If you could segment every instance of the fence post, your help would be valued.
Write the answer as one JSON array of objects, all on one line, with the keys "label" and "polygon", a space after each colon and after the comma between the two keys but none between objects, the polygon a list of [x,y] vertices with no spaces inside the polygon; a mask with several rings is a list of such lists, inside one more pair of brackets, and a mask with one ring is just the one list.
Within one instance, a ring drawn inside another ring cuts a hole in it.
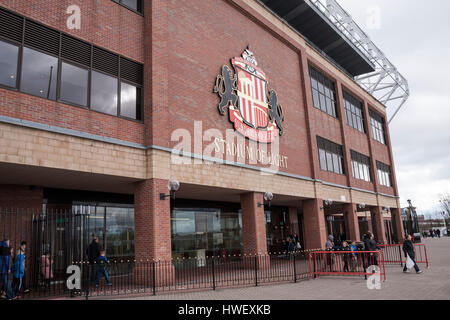
[{"label": "fence post", "polygon": [[153,291],[153,295],[156,295],[156,276],[155,263],[157,262],[153,261],[152,264],[152,283]]},{"label": "fence post", "polygon": [[398,247],[399,251],[399,259],[401,267],[403,267],[403,263],[402,260],[403,262],[402,256],[402,252],[400,244]]},{"label": "fence post", "polygon": [[255,255],[255,286],[258,286],[258,257],[259,256]]},{"label": "fence post", "polygon": [[215,279],[215,275],[214,260],[215,260],[213,255],[212,260],[212,274],[213,286],[213,290],[216,290]]},{"label": "fence post", "polygon": [[366,260],[368,260],[370,256],[367,255],[367,253],[363,253],[363,268],[365,276],[365,280],[367,280],[367,276],[366,261],[368,265],[369,267],[369,262]]},{"label": "fence post", "polygon": [[297,283],[296,272],[296,253],[293,253],[293,263],[294,279],[294,283]]},{"label": "fence post", "polygon": [[89,275],[90,270],[90,266],[86,264],[84,264],[85,269],[87,269],[87,272],[85,272],[85,281],[84,281],[86,289],[86,294],[85,298],[87,301],[89,297],[89,293],[90,277],[90,273]]},{"label": "fence post", "polygon": [[316,254],[314,251],[314,279],[318,278],[317,277],[317,273],[316,262]]}]

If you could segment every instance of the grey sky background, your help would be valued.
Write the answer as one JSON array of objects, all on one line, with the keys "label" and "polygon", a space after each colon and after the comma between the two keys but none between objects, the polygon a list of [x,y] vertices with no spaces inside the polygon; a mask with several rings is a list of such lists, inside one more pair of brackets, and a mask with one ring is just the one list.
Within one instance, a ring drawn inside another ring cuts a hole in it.
[{"label": "grey sky background", "polygon": [[[411,96],[402,109],[390,125],[390,130],[402,207],[406,207],[408,198],[418,209],[418,213],[428,215],[435,214],[443,211],[439,204],[440,194],[450,191],[450,21],[448,15],[450,11],[450,0],[432,0],[428,1],[412,0],[337,0],[342,6],[405,77],[409,82]],[[380,7],[380,21],[379,28],[373,28],[369,21],[372,6]],[[389,118],[396,109],[391,107],[388,111]]]}]

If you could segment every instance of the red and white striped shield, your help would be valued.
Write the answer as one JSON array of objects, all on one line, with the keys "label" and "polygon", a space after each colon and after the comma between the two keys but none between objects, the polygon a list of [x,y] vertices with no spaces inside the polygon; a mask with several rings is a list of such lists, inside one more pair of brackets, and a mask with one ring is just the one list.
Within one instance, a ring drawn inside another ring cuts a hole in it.
[{"label": "red and white striped shield", "polygon": [[266,93],[267,91],[267,82],[264,80],[237,67],[238,81],[238,86],[239,108],[241,114],[246,123],[256,128],[265,128],[269,125],[268,106]]}]

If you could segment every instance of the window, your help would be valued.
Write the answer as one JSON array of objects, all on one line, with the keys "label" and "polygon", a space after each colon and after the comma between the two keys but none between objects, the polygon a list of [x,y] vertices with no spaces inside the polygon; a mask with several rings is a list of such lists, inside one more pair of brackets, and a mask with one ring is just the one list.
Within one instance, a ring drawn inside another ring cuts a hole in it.
[{"label": "window", "polygon": [[240,210],[226,208],[174,208],[171,213],[171,226],[172,256],[175,258],[202,258],[209,256],[217,255],[225,251],[229,254],[241,254],[242,250],[242,214]]},{"label": "window", "polygon": [[0,41],[0,84],[9,87],[16,88],[17,78],[18,55],[19,51],[19,47],[2,41]]},{"label": "window", "polygon": [[112,0],[120,4],[140,13],[143,13],[142,2],[142,0]]},{"label": "window", "polygon": [[116,78],[108,75],[94,71],[92,73],[91,105],[91,109],[113,115],[117,115],[118,99],[118,82]]},{"label": "window", "polygon": [[356,179],[363,180],[367,182],[371,182],[370,165],[370,158],[364,155],[359,153],[352,150],[351,151],[352,165],[353,177]]},{"label": "window", "polygon": [[140,100],[141,90],[135,86],[122,82],[121,85],[121,107],[120,112],[122,116],[134,119],[140,119],[140,110],[141,108],[140,104]]},{"label": "window", "polygon": [[82,106],[87,106],[88,102],[87,100],[88,96],[88,85],[89,71],[83,68],[77,67],[67,63],[63,62],[61,69],[61,80],[60,99],[67,102],[76,104]]},{"label": "window", "polygon": [[321,170],[332,172],[338,174],[345,174],[344,166],[343,151],[342,146],[317,136],[317,140],[319,152],[319,158],[320,166]]},{"label": "window", "polygon": [[[0,40],[0,85],[5,87],[16,88],[23,92],[48,99],[60,101],[121,117],[138,120],[142,120],[143,65],[131,60],[50,28],[28,20],[21,16],[11,14],[0,8],[0,21],[9,27],[0,29],[0,36],[18,44],[17,46]],[[123,5],[141,7],[141,1],[122,1]],[[21,64],[18,56],[22,56]]]},{"label": "window", "polygon": [[392,179],[391,168],[390,166],[378,161],[377,162],[377,168],[379,184],[383,186],[390,187],[392,186]]},{"label": "window", "polygon": [[345,110],[346,112],[347,124],[360,132],[365,133],[364,120],[363,110],[363,106],[362,102],[357,99],[347,92],[345,90],[343,93]]},{"label": "window", "polygon": [[58,67],[58,58],[24,47],[23,52],[23,56],[21,80],[21,91],[34,95],[52,100],[56,100],[56,91]]},{"label": "window", "polygon": [[327,78],[321,73],[314,68],[310,67],[309,69],[310,73],[311,86],[312,90],[313,102],[314,107],[323,111],[334,117],[337,117],[336,110],[336,100],[335,85],[331,80]]},{"label": "window", "polygon": [[370,111],[370,119],[372,131],[372,135],[375,140],[383,144],[385,144],[385,138],[384,121],[383,117],[382,117],[376,113],[371,110]]}]

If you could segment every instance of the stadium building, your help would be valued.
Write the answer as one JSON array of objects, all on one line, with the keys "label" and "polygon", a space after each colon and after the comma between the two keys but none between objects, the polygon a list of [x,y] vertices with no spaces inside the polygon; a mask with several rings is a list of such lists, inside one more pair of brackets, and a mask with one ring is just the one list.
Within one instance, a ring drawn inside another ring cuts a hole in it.
[{"label": "stadium building", "polygon": [[[86,216],[89,227],[78,229],[90,240],[95,233],[110,257],[129,257],[166,260],[178,257],[203,257],[221,253],[232,254],[262,253],[280,250],[281,240],[298,233],[303,249],[323,248],[329,233],[340,239],[360,240],[364,232],[371,230],[380,243],[402,241],[404,234],[386,108],[395,102],[404,102],[408,94],[407,82],[335,1],[271,0],[151,0],[76,0],[18,1],[0,0],[0,206],[1,230],[16,241],[24,240],[11,233],[12,209],[27,209],[37,212],[68,211]],[[54,255],[67,256],[66,248],[75,238],[68,235],[61,218],[55,217],[54,236],[44,240]],[[23,232],[30,243],[33,233]]]}]

